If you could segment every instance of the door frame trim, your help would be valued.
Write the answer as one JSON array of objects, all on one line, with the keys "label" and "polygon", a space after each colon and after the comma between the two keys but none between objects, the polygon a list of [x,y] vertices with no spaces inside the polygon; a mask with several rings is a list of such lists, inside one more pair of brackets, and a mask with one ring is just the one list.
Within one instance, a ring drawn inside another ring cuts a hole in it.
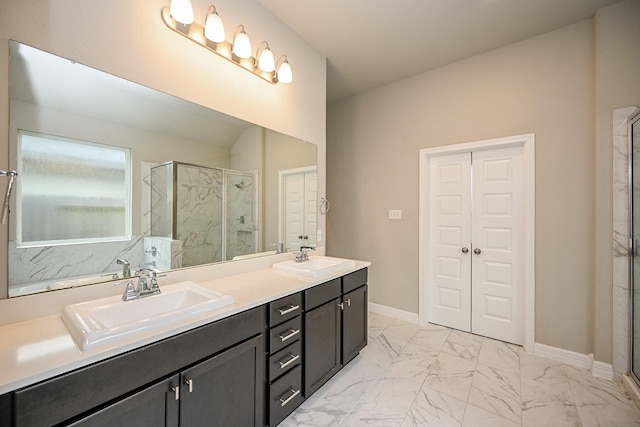
[{"label": "door frame trim", "polygon": [[419,154],[420,164],[419,189],[419,314],[420,324],[424,325],[428,323],[428,310],[429,304],[428,293],[428,245],[429,203],[428,199],[429,179],[429,163],[431,157],[490,149],[512,147],[523,147],[524,178],[525,194],[523,198],[525,206],[523,210],[525,217],[523,221],[524,231],[524,261],[523,270],[524,274],[523,311],[523,340],[524,348],[527,353],[533,353],[535,341],[535,133],[526,134],[425,149],[421,149]]}]

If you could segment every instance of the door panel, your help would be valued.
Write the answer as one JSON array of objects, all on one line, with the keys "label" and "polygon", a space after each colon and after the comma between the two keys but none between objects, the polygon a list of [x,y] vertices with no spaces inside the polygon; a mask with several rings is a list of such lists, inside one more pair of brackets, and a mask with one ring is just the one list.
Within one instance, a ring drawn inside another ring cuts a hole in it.
[{"label": "door panel", "polygon": [[473,167],[472,192],[474,199],[472,229],[472,239],[474,252],[472,258],[472,332],[478,334],[522,345],[522,340],[523,238],[523,188],[524,181],[523,166],[523,147],[510,147],[473,152]]},{"label": "door panel", "polygon": [[471,279],[470,270],[471,257],[469,252],[463,254],[463,248],[470,248],[471,209],[470,205],[471,153],[465,153],[430,158],[429,211],[429,258],[428,262],[429,298],[429,321],[435,323],[470,332],[471,307],[470,283]]},{"label": "door panel", "polygon": [[285,206],[285,235],[286,239],[285,246],[288,250],[297,251],[302,243],[302,240],[298,237],[304,234],[304,174],[287,175],[284,180]]}]

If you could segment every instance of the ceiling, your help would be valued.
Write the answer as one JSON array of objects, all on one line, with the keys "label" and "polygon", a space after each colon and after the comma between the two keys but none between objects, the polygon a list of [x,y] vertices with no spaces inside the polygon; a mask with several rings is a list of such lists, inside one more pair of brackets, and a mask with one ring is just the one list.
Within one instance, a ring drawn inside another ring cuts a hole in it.
[{"label": "ceiling", "polygon": [[598,9],[618,2],[618,0],[357,0],[257,0],[327,58],[327,103],[436,68],[590,18]]}]

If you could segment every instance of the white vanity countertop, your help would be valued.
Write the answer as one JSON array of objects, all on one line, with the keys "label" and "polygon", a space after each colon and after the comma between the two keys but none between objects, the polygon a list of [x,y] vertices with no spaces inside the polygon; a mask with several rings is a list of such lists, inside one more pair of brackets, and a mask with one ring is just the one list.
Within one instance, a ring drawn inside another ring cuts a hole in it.
[{"label": "white vanity countertop", "polygon": [[371,265],[369,262],[356,261],[356,267],[319,278],[307,278],[284,273],[268,268],[197,283],[217,292],[233,296],[236,300],[233,305],[205,314],[198,318],[175,323],[171,325],[112,344],[108,344],[83,351],[79,349],[59,314],[41,317],[30,320],[0,326],[0,395],[117,355],[212,322],[219,320],[306,289]]}]

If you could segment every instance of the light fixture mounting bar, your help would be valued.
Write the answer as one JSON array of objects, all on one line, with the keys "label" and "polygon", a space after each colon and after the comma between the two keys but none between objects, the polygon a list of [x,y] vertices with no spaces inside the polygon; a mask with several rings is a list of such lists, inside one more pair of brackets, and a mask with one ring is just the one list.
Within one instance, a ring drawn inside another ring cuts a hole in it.
[{"label": "light fixture mounting bar", "polygon": [[265,72],[256,66],[256,60],[253,56],[245,59],[241,58],[232,53],[232,44],[226,40],[221,42],[213,42],[205,38],[204,33],[204,27],[195,22],[186,25],[178,22],[171,16],[169,6],[162,9],[162,18],[167,27],[203,47],[255,75],[272,84],[278,83],[274,72]]}]

